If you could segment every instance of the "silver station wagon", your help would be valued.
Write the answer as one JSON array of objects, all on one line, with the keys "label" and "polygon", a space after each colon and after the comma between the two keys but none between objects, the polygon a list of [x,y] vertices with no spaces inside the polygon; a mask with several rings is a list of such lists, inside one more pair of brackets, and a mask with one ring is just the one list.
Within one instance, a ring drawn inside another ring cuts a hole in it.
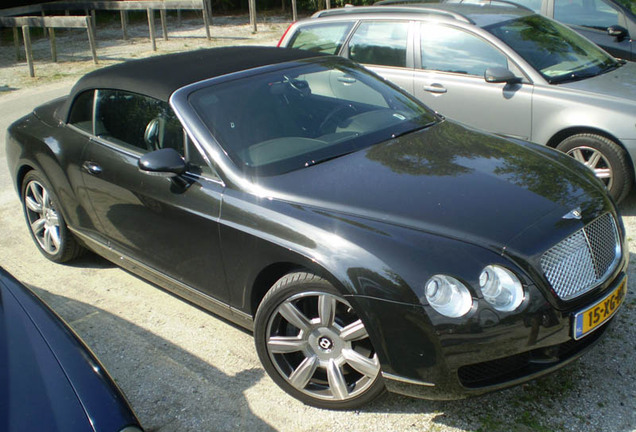
[{"label": "silver station wagon", "polygon": [[388,6],[350,7],[319,12],[308,19],[292,24],[280,40],[279,45],[341,55],[366,65],[372,70],[410,92],[439,113],[471,126],[500,135],[530,141],[561,150],[588,166],[605,184],[616,201],[620,201],[627,196],[634,183],[634,161],[636,157],[636,64],[617,60],[587,39],[565,26],[523,7],[514,5],[427,4],[416,6]]}]

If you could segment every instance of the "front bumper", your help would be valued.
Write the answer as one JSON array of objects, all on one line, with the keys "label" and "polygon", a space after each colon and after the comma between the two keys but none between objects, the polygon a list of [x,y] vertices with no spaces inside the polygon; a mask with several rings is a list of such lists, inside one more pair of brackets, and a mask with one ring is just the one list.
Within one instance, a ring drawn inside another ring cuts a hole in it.
[{"label": "front bumper", "polygon": [[[573,315],[582,308],[579,301],[574,308],[558,312],[533,286],[530,303],[520,313],[498,319],[491,310],[484,308],[462,323],[432,322],[430,317],[435,313],[427,313],[426,306],[401,304],[367,297],[354,297],[358,309],[369,312],[366,325],[379,357],[387,390],[401,394],[428,399],[459,399],[513,386],[552,372],[577,359],[602,339],[615,318],[610,319],[596,330],[579,340],[573,340]],[[587,303],[591,305],[618,286],[625,278],[626,261],[619,270]]]}]

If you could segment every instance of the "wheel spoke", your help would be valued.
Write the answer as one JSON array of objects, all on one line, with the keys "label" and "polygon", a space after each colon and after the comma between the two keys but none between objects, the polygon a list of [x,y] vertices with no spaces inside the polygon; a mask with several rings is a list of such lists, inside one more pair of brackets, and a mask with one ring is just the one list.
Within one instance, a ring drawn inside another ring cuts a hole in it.
[{"label": "wheel spoke", "polygon": [[42,205],[43,201],[43,198],[37,183],[34,182],[29,185],[29,188],[33,197],[38,204]]},{"label": "wheel spoke", "polygon": [[343,400],[347,398],[349,393],[347,387],[346,382],[343,375],[341,370],[333,359],[331,359],[328,364],[327,369],[328,380],[331,391],[333,395],[336,399]]},{"label": "wheel spoke", "polygon": [[34,234],[39,234],[43,229],[46,223],[46,222],[45,218],[40,218],[35,221],[31,223],[31,228]]},{"label": "wheel spoke", "polygon": [[36,201],[33,197],[29,196],[28,195],[25,199],[25,204],[28,209],[36,213],[42,214],[42,208],[41,204]]},{"label": "wheel spoke", "polygon": [[54,251],[52,244],[51,231],[49,228],[45,228],[43,238],[43,247],[47,252],[51,252]]},{"label": "wheel spoke", "polygon": [[602,159],[602,156],[600,152],[593,152],[592,156],[590,157],[586,163],[587,166],[593,169],[595,169],[598,164]]},{"label": "wheel spoke", "polygon": [[289,378],[290,383],[296,388],[300,390],[303,390],[315,372],[319,362],[317,356],[312,356],[304,359],[298,367],[292,373]]},{"label": "wheel spoke", "polygon": [[279,313],[291,324],[297,328],[302,331],[308,331],[310,325],[310,321],[294,304],[287,302],[282,304],[279,308]]},{"label": "wheel spoke", "polygon": [[361,320],[358,320],[354,322],[343,328],[339,336],[344,340],[349,342],[363,339],[369,336]]},{"label": "wheel spoke", "polygon": [[379,362],[376,355],[371,359],[366,357],[351,349],[345,349],[342,353],[348,364],[354,369],[360,373],[370,378],[375,378],[379,372],[380,368]]},{"label": "wheel spoke", "polygon": [[597,177],[601,179],[607,179],[611,178],[611,169],[607,168],[602,168],[604,169],[594,169],[594,172]]},{"label": "wheel spoke", "polygon": [[274,336],[270,337],[267,343],[269,351],[275,354],[282,354],[296,352],[304,350],[307,344],[306,340],[296,337]]},{"label": "wheel spoke", "polygon": [[570,154],[573,158],[580,162],[580,163],[587,164],[587,162],[584,155],[582,150],[578,148],[577,148],[573,150],[572,150]]},{"label": "wheel spoke", "polygon": [[329,327],[332,326],[334,321],[336,308],[336,300],[334,297],[327,295],[320,295],[318,301],[318,311],[320,319],[321,325],[325,327]]},{"label": "wheel spoke", "polygon": [[49,234],[51,242],[54,247],[54,250],[57,250],[60,246],[61,240],[59,234],[58,228],[56,227],[50,227],[47,231]]},{"label": "wheel spoke", "polygon": [[49,196],[48,191],[44,188],[42,188],[42,205],[43,211],[45,211],[51,207],[50,197]]}]

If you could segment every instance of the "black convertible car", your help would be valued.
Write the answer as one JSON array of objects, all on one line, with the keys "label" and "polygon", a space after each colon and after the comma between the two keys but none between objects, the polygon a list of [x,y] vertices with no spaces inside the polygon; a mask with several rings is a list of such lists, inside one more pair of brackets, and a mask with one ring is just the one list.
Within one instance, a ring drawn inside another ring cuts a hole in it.
[{"label": "black convertible car", "polygon": [[625,296],[628,257],[621,218],[595,173],[567,156],[541,146],[480,133],[439,116],[402,91],[349,60],[302,51],[245,47],[196,51],[133,61],[95,71],[78,81],[68,97],[49,102],[9,127],[6,155],[35,245],[50,260],[63,263],[90,249],[194,303],[254,331],[257,351],[267,372],[286,392],[311,405],[330,408],[351,408],[372,400],[385,389],[426,398],[459,398],[513,385],[552,371],[577,358],[602,337]]}]

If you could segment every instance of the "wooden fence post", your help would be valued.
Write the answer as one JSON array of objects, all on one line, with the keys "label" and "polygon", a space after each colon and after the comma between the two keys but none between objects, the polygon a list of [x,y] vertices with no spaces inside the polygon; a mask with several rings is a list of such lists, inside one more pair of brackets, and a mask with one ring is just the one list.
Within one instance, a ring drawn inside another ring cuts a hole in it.
[{"label": "wooden fence post", "polygon": [[250,23],[253,27],[253,33],[255,33],[258,31],[257,28],[256,6],[256,1],[254,0],[249,0],[249,9]]},{"label": "wooden fence post", "polygon": [[168,41],[168,36],[166,18],[166,10],[164,9],[160,9],[160,16],[162,29],[163,37],[165,41]]},{"label": "wooden fence post", "polygon": [[210,7],[207,0],[202,0],[202,8],[203,8],[202,12],[205,30],[206,32],[206,36],[208,41],[211,40],[210,30],[211,14],[212,16],[211,11],[208,10]]},{"label": "wooden fence post", "polygon": [[154,10],[149,8],[147,10],[150,37],[153,51],[157,51],[155,36]]},{"label": "wooden fence post", "polygon": [[93,30],[93,24],[90,16],[86,16],[85,19],[86,20],[87,32],[89,41],[89,45],[91,49],[94,64],[98,64],[96,49],[96,45],[95,36]]},{"label": "wooden fence post", "polygon": [[128,34],[127,30],[128,18],[127,11],[123,10],[120,10],[121,25],[122,25],[123,38],[124,40],[128,40]]},{"label": "wooden fence post", "polygon": [[22,30],[25,47],[26,57],[29,69],[30,77],[35,77],[32,50],[29,26],[22,26]]},{"label": "wooden fence post", "polygon": [[16,60],[20,62],[21,57],[20,46],[20,42],[19,33],[17,27],[13,27],[13,36],[15,49],[16,55]]},{"label": "wooden fence post", "polygon": [[297,13],[297,4],[296,0],[291,0],[292,6],[292,19],[294,22],[298,20]]},{"label": "wooden fence post", "polygon": [[57,62],[57,53],[56,46],[55,29],[51,26],[48,30],[50,42],[51,50],[51,57],[53,62]]}]

